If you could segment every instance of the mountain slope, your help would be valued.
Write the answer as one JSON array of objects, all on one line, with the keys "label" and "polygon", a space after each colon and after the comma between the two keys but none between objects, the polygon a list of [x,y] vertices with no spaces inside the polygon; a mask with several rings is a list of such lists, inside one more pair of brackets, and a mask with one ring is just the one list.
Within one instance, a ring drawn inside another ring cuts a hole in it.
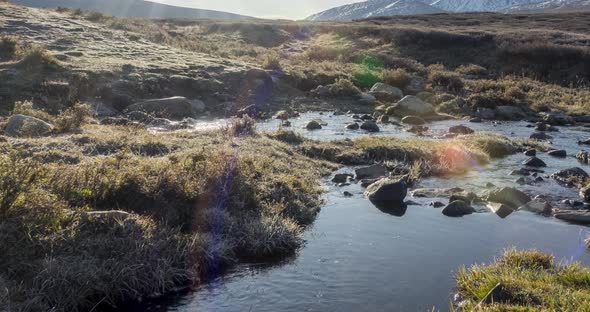
[{"label": "mountain slope", "polygon": [[58,6],[82,9],[96,11],[115,16],[141,17],[162,18],[200,18],[223,19],[249,19],[250,17],[224,12],[208,10],[180,7],[140,0],[12,0],[13,3],[33,7],[49,7],[53,8]]},{"label": "mountain slope", "polygon": [[363,2],[355,3],[348,5],[341,6],[318,13],[307,18],[309,20],[317,21],[326,20],[346,20],[361,19],[378,16],[411,15],[428,14],[446,12],[485,12],[524,13],[561,12],[586,11],[590,10],[590,0],[370,0]]},{"label": "mountain slope", "polygon": [[430,4],[433,6],[447,11],[458,12],[470,12],[497,11],[508,8],[521,5],[527,5],[538,2],[543,0],[437,0]]},{"label": "mountain slope", "polygon": [[308,17],[307,20],[317,21],[328,20],[350,20],[381,16],[406,15],[432,14],[445,12],[442,10],[431,6],[418,0],[370,0],[363,2],[355,3],[330,9]]},{"label": "mountain slope", "polygon": [[556,0],[552,1],[542,1],[542,2],[533,4],[516,6],[508,9],[507,12],[512,13],[536,13],[565,12],[590,11],[590,0]]}]

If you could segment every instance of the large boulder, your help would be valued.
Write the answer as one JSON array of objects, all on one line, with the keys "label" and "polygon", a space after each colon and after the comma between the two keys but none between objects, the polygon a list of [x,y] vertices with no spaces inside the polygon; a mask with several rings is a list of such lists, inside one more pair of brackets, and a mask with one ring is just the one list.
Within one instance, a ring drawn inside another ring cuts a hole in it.
[{"label": "large boulder", "polygon": [[388,173],[387,167],[383,166],[385,165],[376,164],[368,167],[364,167],[356,169],[355,172],[355,176],[357,180],[368,179],[374,179],[383,177],[387,175]]},{"label": "large boulder", "polygon": [[539,214],[549,215],[552,211],[551,205],[546,201],[542,199],[538,198],[537,198],[522,206],[517,210],[520,210],[527,211]]},{"label": "large boulder", "polygon": [[466,202],[461,200],[457,200],[452,202],[448,205],[442,210],[443,215],[451,217],[458,217],[471,214],[475,212],[476,212],[476,210]]},{"label": "large boulder", "polygon": [[526,204],[531,201],[531,198],[525,193],[514,188],[508,187],[503,187],[505,188],[495,190],[489,193],[487,197],[488,201],[492,202],[505,204],[515,209]]},{"label": "large boulder", "polygon": [[515,211],[515,209],[508,205],[501,203],[488,203],[487,207],[493,212],[501,218],[503,219],[507,217]]},{"label": "large boulder", "polygon": [[369,93],[374,96],[378,99],[384,101],[397,101],[401,99],[404,95],[402,90],[396,87],[394,87],[384,83],[376,83],[371,89]]},{"label": "large boulder", "polygon": [[574,118],[565,114],[566,113],[558,112],[541,112],[540,114],[544,122],[545,122],[551,125],[559,125],[561,126],[570,124],[574,124],[575,122]]},{"label": "large boulder", "polygon": [[495,114],[496,118],[506,120],[518,120],[525,116],[521,108],[513,106],[497,106],[495,109]]},{"label": "large boulder", "polygon": [[386,205],[404,205],[404,200],[407,195],[408,188],[407,183],[402,179],[398,179],[384,178],[370,185],[366,190],[365,194],[369,199],[372,202],[377,205],[383,206]]},{"label": "large boulder", "polygon": [[406,96],[395,105],[387,110],[387,114],[402,117],[410,115],[423,116],[434,115],[435,111],[433,105],[422,100],[415,96]]},{"label": "large boulder", "polygon": [[546,153],[549,155],[555,157],[562,158],[566,158],[567,156],[567,152],[564,150],[551,150]]},{"label": "large boulder", "polygon": [[578,167],[575,167],[561,170],[551,175],[551,177],[559,183],[563,185],[571,187],[574,186],[580,188],[584,186],[586,181],[590,176],[582,169]]},{"label": "large boulder", "polygon": [[480,118],[488,120],[492,120],[495,119],[496,115],[496,113],[493,109],[480,107],[481,108],[478,108],[475,115]]},{"label": "large boulder", "polygon": [[199,100],[190,100],[184,97],[174,97],[159,99],[152,99],[130,105],[127,109],[127,111],[140,111],[158,117],[180,120],[188,117],[193,118],[199,116],[199,114],[205,110],[205,104]]},{"label": "large boulder", "polygon": [[52,126],[48,123],[40,119],[34,117],[18,114],[10,117],[6,125],[4,132],[5,135],[15,137],[38,137],[50,135],[52,131]]}]

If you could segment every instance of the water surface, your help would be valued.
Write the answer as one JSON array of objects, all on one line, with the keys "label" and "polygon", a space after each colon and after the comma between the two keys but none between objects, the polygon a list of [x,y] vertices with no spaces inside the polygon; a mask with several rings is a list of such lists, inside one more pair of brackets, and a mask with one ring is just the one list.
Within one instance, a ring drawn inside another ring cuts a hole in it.
[{"label": "water surface", "polygon": [[[163,305],[153,305],[148,310],[157,311],[416,311],[448,310],[455,286],[454,275],[460,267],[490,262],[507,247],[534,248],[554,254],[558,260],[566,262],[579,261],[590,266],[590,257],[582,240],[589,235],[588,227],[571,224],[526,212],[515,212],[504,220],[492,213],[478,213],[460,218],[449,218],[442,215],[441,210],[430,207],[429,203],[434,200],[449,201],[444,198],[408,198],[417,203],[394,214],[383,213],[364,198],[362,188],[355,184],[342,188],[335,186],[326,178],[326,204],[315,223],[305,234],[307,243],[298,255],[279,265],[244,265],[187,295],[177,297]],[[555,148],[566,149],[569,156],[563,160],[542,154],[538,156],[548,163],[544,176],[547,181],[519,187],[510,172],[521,167],[520,163],[527,158],[523,155],[514,155],[491,163],[460,177],[427,178],[420,183],[420,187],[459,187],[480,193],[489,181],[498,186],[515,186],[534,195],[545,195],[557,204],[563,199],[577,199],[577,190],[561,187],[547,176],[558,170],[576,166],[590,170],[575,160],[575,154],[580,148],[576,141],[586,137],[587,133],[568,128],[560,128],[560,132],[552,133]],[[322,140],[369,135],[365,132],[342,130],[344,125],[352,119],[348,116],[331,116],[327,114],[309,113],[293,121],[292,129],[308,137]],[[430,136],[443,135],[451,125],[464,124],[478,131],[495,131],[513,138],[528,137],[533,131],[525,122],[469,124],[463,121],[444,121],[430,124]],[[329,124],[321,130],[312,132],[302,129],[306,122],[319,117]],[[394,125],[387,125],[378,135],[415,136]],[[275,131],[279,126],[279,121],[274,120],[258,125],[261,131]],[[355,195],[350,199],[342,195],[345,190]],[[352,171],[354,168],[344,168],[340,171]]]}]

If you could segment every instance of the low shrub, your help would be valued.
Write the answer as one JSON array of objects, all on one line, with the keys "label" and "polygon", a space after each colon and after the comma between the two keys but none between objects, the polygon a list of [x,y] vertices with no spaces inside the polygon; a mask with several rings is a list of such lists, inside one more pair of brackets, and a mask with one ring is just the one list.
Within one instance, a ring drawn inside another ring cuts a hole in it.
[{"label": "low shrub", "polygon": [[262,62],[262,66],[264,69],[275,70],[282,70],[281,62],[280,57],[277,53],[268,53],[264,55]]},{"label": "low shrub", "polygon": [[488,70],[484,67],[479,65],[473,64],[470,64],[466,65],[462,65],[458,67],[455,71],[459,73],[464,75],[477,76],[481,76],[486,75],[487,71]]},{"label": "low shrub", "polygon": [[409,84],[412,78],[410,74],[406,70],[402,69],[394,69],[392,70],[384,70],[382,73],[382,79],[384,83],[403,89]]},{"label": "low shrub", "polygon": [[0,57],[4,58],[8,58],[10,59],[16,56],[19,52],[19,50],[20,46],[17,38],[12,36],[3,36],[0,40]]},{"label": "low shrub", "polygon": [[431,84],[435,87],[441,87],[448,91],[453,92],[461,92],[464,88],[464,83],[461,77],[456,73],[447,71],[439,70],[435,70],[430,72],[428,78]]},{"label": "low shrub", "polygon": [[54,123],[55,131],[62,133],[80,129],[86,119],[92,117],[93,114],[89,106],[85,104],[77,103],[72,107],[61,113],[56,117]]},{"label": "low shrub", "polygon": [[46,70],[54,69],[59,66],[58,60],[52,55],[43,47],[36,45],[32,45],[25,48],[23,48],[19,56],[21,57],[18,66],[29,72],[38,73],[42,72]]}]

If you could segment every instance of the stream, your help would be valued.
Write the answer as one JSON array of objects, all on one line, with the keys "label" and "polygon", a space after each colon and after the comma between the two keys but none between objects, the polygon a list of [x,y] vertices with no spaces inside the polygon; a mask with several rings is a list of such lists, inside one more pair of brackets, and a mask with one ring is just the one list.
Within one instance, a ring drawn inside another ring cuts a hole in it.
[{"label": "stream", "polygon": [[[564,262],[578,261],[590,266],[590,255],[586,250],[583,240],[590,234],[590,228],[519,210],[504,219],[491,212],[477,213],[460,218],[445,217],[440,210],[429,206],[432,201],[448,202],[448,198],[406,198],[417,203],[394,215],[380,211],[363,196],[364,191],[358,183],[339,188],[326,177],[326,203],[314,224],[305,232],[306,245],[297,255],[278,264],[251,264],[239,266],[227,274],[188,293],[150,304],[144,311],[393,311],[448,311],[452,300],[455,286],[454,275],[461,267],[493,261],[506,248],[534,248],[554,254],[557,260]],[[514,182],[519,177],[509,175],[512,170],[519,169],[526,156],[519,154],[493,161],[462,176],[425,178],[417,187],[424,188],[442,188],[459,187],[479,194],[486,189],[486,183],[491,182],[498,187],[511,186],[535,195],[545,195],[555,207],[560,207],[563,199],[579,200],[578,189],[562,187],[547,176],[561,169],[579,167],[588,172],[590,168],[575,160],[575,154],[583,148],[577,144],[578,140],[590,137],[590,133],[575,128],[559,127],[559,132],[551,132],[554,148],[567,150],[568,158],[555,158],[542,153],[537,155],[548,164],[542,175],[545,181],[522,186]],[[292,130],[310,138],[321,140],[352,138],[369,134],[361,130],[343,130],[345,124],[353,120],[348,116],[332,116],[328,113],[304,113],[300,118],[292,120]],[[443,135],[450,126],[463,124],[477,131],[488,131],[500,133],[512,138],[528,138],[534,131],[527,122],[475,123],[453,120],[430,123],[428,136]],[[380,125],[381,132],[373,135],[407,137],[416,136],[395,125]],[[302,128],[309,121],[317,117],[328,123],[322,130],[308,131]],[[271,120],[258,125],[259,131],[273,131],[279,128],[280,120]],[[353,168],[343,168],[338,172],[353,172]],[[344,197],[343,191],[351,192],[353,197]]]}]

